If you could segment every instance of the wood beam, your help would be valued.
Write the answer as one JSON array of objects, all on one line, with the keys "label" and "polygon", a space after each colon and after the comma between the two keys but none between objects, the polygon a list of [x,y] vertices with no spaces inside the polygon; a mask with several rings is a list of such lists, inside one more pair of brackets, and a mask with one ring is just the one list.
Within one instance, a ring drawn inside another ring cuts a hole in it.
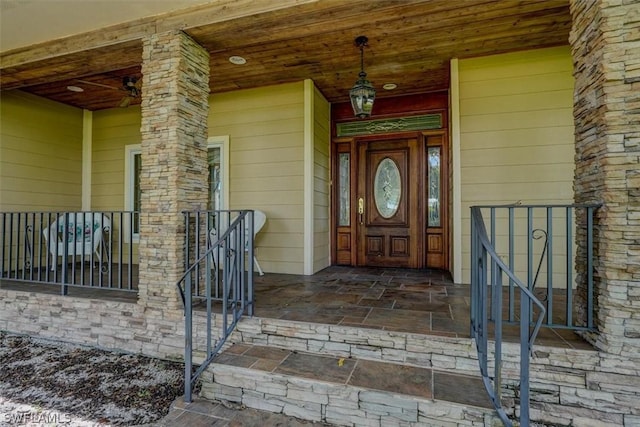
[{"label": "wood beam", "polygon": [[264,1],[244,0],[219,0],[212,3],[140,19],[84,33],[0,53],[0,69],[12,68],[29,63],[41,61],[57,57],[89,50],[110,46],[141,39],[149,34],[167,31],[174,29],[187,29],[195,27],[297,6],[304,4],[317,2],[319,0],[274,0]]}]

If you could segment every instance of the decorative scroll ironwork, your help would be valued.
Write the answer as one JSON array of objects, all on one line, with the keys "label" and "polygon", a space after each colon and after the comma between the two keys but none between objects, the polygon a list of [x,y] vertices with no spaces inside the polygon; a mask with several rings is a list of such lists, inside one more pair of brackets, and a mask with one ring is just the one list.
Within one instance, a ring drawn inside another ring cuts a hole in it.
[{"label": "decorative scroll ironwork", "polygon": [[[548,232],[542,229],[538,228],[532,231],[531,235],[532,239],[537,240],[544,238],[543,249],[541,254],[539,260],[532,286],[532,289],[535,289],[542,266],[544,258],[546,254],[548,246]],[[540,297],[542,301],[546,301],[550,295],[546,295]]]}]

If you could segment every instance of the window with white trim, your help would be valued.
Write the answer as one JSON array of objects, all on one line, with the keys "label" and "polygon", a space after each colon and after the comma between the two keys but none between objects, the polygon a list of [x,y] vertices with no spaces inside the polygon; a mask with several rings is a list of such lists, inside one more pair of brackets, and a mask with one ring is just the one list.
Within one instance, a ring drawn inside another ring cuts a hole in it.
[{"label": "window with white trim", "polygon": [[[229,196],[228,187],[229,175],[228,152],[229,136],[216,136],[208,138],[208,149],[207,158],[209,166],[208,182],[209,193],[207,209],[212,210],[221,210],[228,209],[228,200]],[[140,144],[126,145],[125,150],[125,210],[135,212],[133,218],[133,237],[136,242],[139,236],[139,214],[141,207],[140,201],[141,197],[140,179],[141,165],[141,149]]]}]

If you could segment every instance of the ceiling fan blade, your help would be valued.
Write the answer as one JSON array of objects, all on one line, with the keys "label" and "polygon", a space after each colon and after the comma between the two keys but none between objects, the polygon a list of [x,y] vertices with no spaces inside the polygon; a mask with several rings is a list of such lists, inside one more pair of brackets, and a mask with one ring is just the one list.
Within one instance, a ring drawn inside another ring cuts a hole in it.
[{"label": "ceiling fan blade", "polygon": [[90,85],[117,90],[122,90],[122,89],[117,87],[103,84],[89,81],[84,80],[76,79],[77,82]]},{"label": "ceiling fan blade", "polygon": [[123,97],[121,101],[120,102],[119,107],[124,108],[128,107],[130,105],[133,98],[132,96],[128,95],[124,97]]}]

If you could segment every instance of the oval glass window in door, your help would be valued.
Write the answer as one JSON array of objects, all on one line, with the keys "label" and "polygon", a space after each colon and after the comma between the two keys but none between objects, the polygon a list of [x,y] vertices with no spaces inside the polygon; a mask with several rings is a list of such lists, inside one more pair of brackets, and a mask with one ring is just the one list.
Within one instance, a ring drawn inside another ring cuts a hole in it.
[{"label": "oval glass window in door", "polygon": [[389,158],[384,158],[379,164],[377,168],[374,180],[374,199],[376,207],[381,216],[385,218],[390,218],[394,216],[399,207],[402,193],[400,172],[395,162]]}]

